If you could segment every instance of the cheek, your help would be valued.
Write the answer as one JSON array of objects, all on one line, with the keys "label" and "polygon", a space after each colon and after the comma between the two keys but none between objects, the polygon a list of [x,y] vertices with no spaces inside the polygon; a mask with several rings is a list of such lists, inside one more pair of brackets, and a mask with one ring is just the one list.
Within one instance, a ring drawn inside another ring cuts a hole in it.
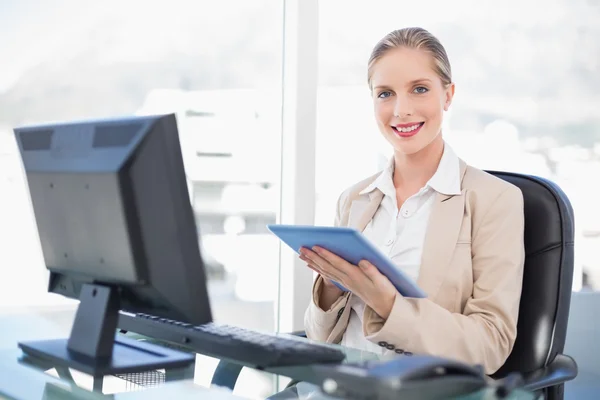
[{"label": "cheek", "polygon": [[379,123],[387,124],[391,116],[390,111],[391,113],[391,110],[388,104],[381,102],[376,102],[374,105],[374,114],[377,121]]},{"label": "cheek", "polygon": [[437,100],[433,99],[430,101],[423,105],[424,106],[422,110],[424,116],[428,119],[434,121],[438,121],[442,119],[443,113],[443,104],[440,104]]}]

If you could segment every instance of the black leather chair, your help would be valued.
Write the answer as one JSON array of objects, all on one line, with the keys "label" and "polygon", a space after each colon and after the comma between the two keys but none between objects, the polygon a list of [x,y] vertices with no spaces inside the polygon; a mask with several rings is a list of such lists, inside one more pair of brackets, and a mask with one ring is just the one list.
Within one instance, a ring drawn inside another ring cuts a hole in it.
[{"label": "black leather chair", "polygon": [[512,352],[506,362],[493,377],[500,378],[512,372],[518,372],[522,374],[527,389],[542,393],[546,399],[562,399],[564,394],[564,383],[577,377],[577,363],[569,356],[562,354],[564,349],[571,297],[574,265],[574,219],[572,206],[564,192],[555,184],[548,180],[533,176],[507,172],[487,171],[494,175],[519,187],[523,193],[525,209],[525,246],[526,254],[523,285],[516,342]]},{"label": "black leather chair", "polygon": [[[571,357],[562,354],[565,343],[572,287],[574,264],[574,223],[573,210],[565,193],[555,183],[539,177],[507,172],[486,171],[519,187],[523,193],[525,210],[525,246],[526,254],[522,295],[519,314],[517,339],[512,352],[503,366],[492,377],[498,379],[503,378],[516,371],[522,375],[526,389],[542,395],[547,399],[554,400],[562,399],[564,394],[564,383],[575,378],[577,374],[577,364]],[[214,374],[213,383],[233,387],[240,368],[223,362]],[[293,332],[297,335],[304,336],[304,332]]]}]

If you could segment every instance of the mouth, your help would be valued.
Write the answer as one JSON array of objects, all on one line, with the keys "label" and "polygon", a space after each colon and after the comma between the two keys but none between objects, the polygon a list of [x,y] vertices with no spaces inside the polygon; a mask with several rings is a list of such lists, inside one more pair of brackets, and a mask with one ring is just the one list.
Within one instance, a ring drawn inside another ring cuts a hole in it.
[{"label": "mouth", "polygon": [[405,124],[397,125],[391,127],[397,135],[403,138],[411,137],[417,134],[423,126],[425,122],[419,122],[421,123]]}]

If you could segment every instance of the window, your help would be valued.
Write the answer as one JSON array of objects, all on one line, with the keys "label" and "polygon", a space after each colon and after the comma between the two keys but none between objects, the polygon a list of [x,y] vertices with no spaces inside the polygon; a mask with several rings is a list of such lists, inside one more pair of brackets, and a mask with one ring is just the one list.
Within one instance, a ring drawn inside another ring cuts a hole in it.
[{"label": "window", "polygon": [[278,0],[173,1],[165,2],[129,1],[82,2],[71,0],[60,0],[50,3],[32,0],[11,0],[0,3],[0,52],[3,56],[0,77],[0,257],[3,287],[0,291],[0,307],[64,303],[64,298],[46,293],[47,278],[21,165],[12,131],[15,126],[52,121],[175,112],[177,116],[191,199],[201,237],[201,250],[207,267],[213,314],[216,321],[269,331],[275,330],[275,302],[277,298],[278,242],[266,229],[265,225],[276,221],[279,203],[283,21],[283,3]]}]

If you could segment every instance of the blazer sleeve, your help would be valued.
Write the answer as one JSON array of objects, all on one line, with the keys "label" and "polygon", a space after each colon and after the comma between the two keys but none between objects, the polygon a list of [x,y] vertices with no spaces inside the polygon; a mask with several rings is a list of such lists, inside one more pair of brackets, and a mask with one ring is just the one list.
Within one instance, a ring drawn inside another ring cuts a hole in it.
[{"label": "blazer sleeve", "polygon": [[428,299],[405,298],[398,294],[389,317],[385,321],[367,305],[364,316],[363,328],[366,338],[375,343],[386,342],[400,349],[418,354],[430,354],[454,359],[471,364],[481,364],[487,374],[492,374],[502,366],[512,350],[517,334],[517,324],[522,283],[525,253],[524,248],[524,216],[522,191],[511,185],[499,195],[485,213],[478,227],[473,227],[472,244],[473,292],[471,298],[467,301],[462,314],[451,312]]},{"label": "blazer sleeve", "polygon": [[[311,300],[305,312],[304,319],[304,327],[308,338],[325,342],[330,335],[343,310],[345,304],[349,293],[345,293],[337,299],[335,303],[327,310],[323,310],[319,305],[319,300],[323,282],[323,279],[319,274],[313,285]],[[336,209],[336,214],[334,222],[334,226],[340,226],[341,222],[341,208],[344,196],[343,192],[338,199]]]}]

